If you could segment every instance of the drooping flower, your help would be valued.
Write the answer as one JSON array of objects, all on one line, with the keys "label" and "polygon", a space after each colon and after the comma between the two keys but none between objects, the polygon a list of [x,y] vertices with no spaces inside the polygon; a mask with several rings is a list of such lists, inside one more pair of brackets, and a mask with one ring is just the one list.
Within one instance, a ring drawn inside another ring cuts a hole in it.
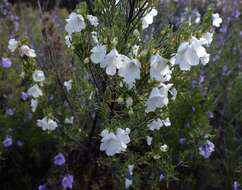
[{"label": "drooping flower", "polygon": [[41,70],[35,70],[33,74],[32,75],[33,81],[36,82],[43,82],[45,80],[45,76],[43,71]]},{"label": "drooping flower", "polygon": [[104,45],[99,45],[95,46],[93,49],[92,47],[91,53],[92,51],[91,58],[90,56],[92,62],[95,64],[101,63],[103,60],[106,54],[106,46]]},{"label": "drooping flower", "polygon": [[149,12],[142,18],[142,22],[143,28],[144,29],[148,28],[149,25],[153,23],[153,20],[155,16],[157,16],[158,13],[156,9],[154,8]]},{"label": "drooping flower", "polygon": [[34,97],[32,98],[37,98],[43,95],[43,93],[41,89],[39,88],[38,84],[35,84],[35,85],[28,89],[27,91],[28,95]]},{"label": "drooping flower", "polygon": [[71,35],[71,34],[76,32],[80,32],[84,29],[85,29],[86,26],[83,16],[75,13],[76,12],[72,12],[69,16],[68,20],[67,18],[66,21],[67,23],[65,27],[65,31],[69,34],[67,35]]},{"label": "drooping flower", "polygon": [[153,138],[149,136],[146,136],[146,141],[148,146],[150,146],[152,143]]},{"label": "drooping flower", "polygon": [[72,189],[73,184],[74,180],[74,177],[72,175],[68,174],[66,175],[62,178],[62,185],[64,189],[68,189],[66,188]]},{"label": "drooping flower", "polygon": [[67,80],[69,81],[64,81],[64,85],[67,91],[68,91],[69,93],[72,88],[72,80]]},{"label": "drooping flower", "polygon": [[4,147],[10,147],[13,143],[13,141],[11,136],[6,136],[2,143]]},{"label": "drooping flower", "polygon": [[128,165],[128,172],[131,177],[133,174],[134,166],[132,163],[132,165]]},{"label": "drooping flower", "polygon": [[37,126],[42,128],[43,131],[47,130],[51,131],[55,130],[58,126],[57,122],[56,122],[53,120],[47,117],[44,117],[44,118],[40,120],[41,119],[37,120]]},{"label": "drooping flower", "polygon": [[113,76],[115,75],[118,68],[118,65],[121,65],[121,57],[117,50],[116,49],[112,49],[104,58],[101,62],[100,66],[103,68],[106,68],[106,74],[109,75]]},{"label": "drooping flower", "polygon": [[130,141],[129,135],[130,131],[131,130],[127,128],[124,130],[120,128],[119,127],[116,131],[116,133],[112,132],[109,132],[107,129],[103,130],[101,134],[102,138],[100,148],[101,151],[105,151],[108,156],[113,156],[113,155],[121,153],[121,152],[126,150],[127,146],[127,145]]},{"label": "drooping flower", "polygon": [[65,158],[63,154],[62,153],[58,153],[54,158],[54,164],[57,166],[61,166],[65,164]]},{"label": "drooping flower", "polygon": [[9,48],[10,52],[14,52],[18,46],[18,41],[17,41],[14,39],[10,39],[8,43],[8,50]]},{"label": "drooping flower", "polygon": [[125,189],[129,189],[132,185],[133,183],[132,179],[125,178]]},{"label": "drooping flower", "polygon": [[158,118],[159,119],[153,120],[150,124],[149,122],[148,127],[151,131],[158,130],[163,126],[163,124],[162,120]]},{"label": "drooping flower", "polygon": [[161,83],[161,87],[160,88],[154,87],[151,92],[149,98],[146,103],[146,108],[145,112],[147,113],[155,111],[157,108],[161,108],[165,106],[169,103],[168,94],[168,92],[172,85],[171,84],[167,84],[167,85]]},{"label": "drooping flower", "polygon": [[37,56],[36,55],[35,50],[30,48],[29,46],[25,45],[24,45],[20,47],[20,54],[23,58],[24,54],[25,56],[33,58]]},{"label": "drooping flower", "polygon": [[214,150],[215,148],[215,146],[211,141],[207,140],[205,144],[199,147],[199,154],[205,158],[207,159],[207,157],[208,159]]},{"label": "drooping flower", "polygon": [[36,99],[31,99],[31,106],[32,112],[35,112],[38,106],[38,100]]},{"label": "drooping flower", "polygon": [[125,82],[130,90],[134,85],[135,83],[135,81],[140,79],[140,71],[141,65],[139,61],[135,59],[129,61],[128,62],[124,61],[123,61],[121,65],[118,65],[119,70],[118,72],[119,76],[123,77],[124,84]]},{"label": "drooping flower", "polygon": [[0,66],[3,68],[10,68],[12,64],[11,60],[7,58],[2,58],[0,62]]},{"label": "drooping flower", "polygon": [[152,55],[150,59],[150,78],[154,80],[160,81],[161,82],[165,82],[170,80],[171,78],[171,73],[172,73],[167,63],[170,61],[164,58],[159,55]]},{"label": "drooping flower", "polygon": [[219,14],[220,13],[215,13],[213,14],[212,15],[212,20],[213,26],[217,27],[221,27],[220,26],[223,20],[222,19]]},{"label": "drooping flower", "polygon": [[165,177],[161,172],[159,180],[160,182],[164,180],[165,178]]},{"label": "drooping flower", "polygon": [[68,48],[70,48],[72,44],[72,36],[70,35],[66,35],[65,38],[65,44],[66,44]]},{"label": "drooping flower", "polygon": [[97,27],[99,25],[98,18],[95,16],[91,15],[87,15],[87,18],[91,25],[95,27]]}]

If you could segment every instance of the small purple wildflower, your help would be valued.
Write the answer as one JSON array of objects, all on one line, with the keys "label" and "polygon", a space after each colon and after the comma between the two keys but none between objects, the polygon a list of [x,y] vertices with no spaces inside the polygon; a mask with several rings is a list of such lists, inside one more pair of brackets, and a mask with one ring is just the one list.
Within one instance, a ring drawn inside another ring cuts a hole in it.
[{"label": "small purple wildflower", "polygon": [[192,80],[192,88],[195,88],[197,86],[198,82],[196,80]]},{"label": "small purple wildflower", "polygon": [[242,31],[241,30],[239,34],[240,34],[241,37],[242,35]]},{"label": "small purple wildflower", "polygon": [[62,153],[58,153],[54,158],[54,164],[58,166],[63,166],[61,165],[65,164],[65,158],[63,154]]},{"label": "small purple wildflower", "polygon": [[236,18],[240,17],[241,14],[240,11],[237,9],[233,11],[232,15],[235,19]]},{"label": "small purple wildflower", "polygon": [[161,173],[159,180],[160,182],[164,180],[165,178],[165,176]]},{"label": "small purple wildflower", "polygon": [[180,144],[182,145],[186,143],[186,138],[180,138],[179,141]]},{"label": "small purple wildflower", "polygon": [[29,95],[25,92],[21,92],[21,98],[24,102],[25,101],[28,99]]},{"label": "small purple wildflower", "polygon": [[74,177],[72,175],[68,174],[69,175],[65,175],[62,180],[62,185],[64,189],[68,189],[66,188],[72,189],[72,186],[74,181]]},{"label": "small purple wildflower", "polygon": [[241,188],[240,184],[236,181],[234,181],[233,186],[233,190],[241,190]]},{"label": "small purple wildflower", "polygon": [[215,146],[211,141],[207,140],[206,144],[203,145],[199,147],[199,154],[205,158],[208,159],[211,155],[214,150]]},{"label": "small purple wildflower", "polygon": [[9,108],[7,108],[6,111],[6,115],[11,116],[13,116],[15,112],[15,109]]},{"label": "small purple wildflower", "polygon": [[2,68],[10,68],[12,64],[11,60],[7,58],[2,58],[0,64]]},{"label": "small purple wildflower", "polygon": [[4,147],[10,147],[13,143],[13,141],[11,136],[6,136],[2,143]]},{"label": "small purple wildflower", "polygon": [[214,113],[210,111],[208,113],[208,118],[210,119],[214,118]]},{"label": "small purple wildflower", "polygon": [[46,184],[42,184],[38,186],[38,190],[46,190]]}]

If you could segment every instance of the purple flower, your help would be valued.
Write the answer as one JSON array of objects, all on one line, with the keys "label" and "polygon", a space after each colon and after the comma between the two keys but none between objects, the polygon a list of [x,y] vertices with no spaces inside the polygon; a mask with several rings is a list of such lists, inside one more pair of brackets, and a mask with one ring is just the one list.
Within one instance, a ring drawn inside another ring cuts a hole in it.
[{"label": "purple flower", "polygon": [[182,145],[186,143],[186,138],[180,138],[179,141],[180,144]]},{"label": "purple flower", "polygon": [[73,181],[74,181],[74,177],[73,176],[68,174],[69,175],[65,175],[62,180],[62,185],[64,188],[65,189],[70,188],[68,189],[72,189]]},{"label": "purple flower", "polygon": [[211,141],[207,140],[206,142],[207,143],[199,147],[199,154],[205,158],[206,158],[206,159],[210,157],[210,156],[214,150],[215,146]]},{"label": "purple flower", "polygon": [[15,111],[15,109],[9,108],[7,108],[6,111],[6,115],[10,116],[14,115]]},{"label": "purple flower", "polygon": [[6,58],[2,58],[1,61],[1,65],[0,63],[1,67],[6,68],[7,68],[11,67],[12,63],[10,59]]},{"label": "purple flower", "polygon": [[25,92],[21,92],[21,98],[24,102],[25,101],[28,99],[29,95]]},{"label": "purple flower", "polygon": [[208,113],[208,118],[210,119],[214,118],[214,113],[210,111]]},{"label": "purple flower", "polygon": [[13,141],[11,136],[6,136],[2,143],[4,147],[10,147],[13,143]]},{"label": "purple flower", "polygon": [[54,164],[58,166],[60,166],[64,164],[65,164],[65,158],[63,154],[62,153],[58,153],[54,158]]},{"label": "purple flower", "polygon": [[233,186],[233,190],[241,190],[240,184],[236,181],[234,181]]},{"label": "purple flower", "polygon": [[38,190],[46,190],[46,184],[42,184],[38,186]]},{"label": "purple flower", "polygon": [[160,182],[164,180],[165,178],[165,176],[161,173],[159,180]]},{"label": "purple flower", "polygon": [[227,25],[223,25],[220,29],[219,31],[223,33],[227,33],[228,29],[228,26]]},{"label": "purple flower", "polygon": [[196,80],[192,80],[192,88],[195,88],[198,83]]},{"label": "purple flower", "polygon": [[239,34],[240,34],[241,37],[242,35],[242,31],[241,30]]},{"label": "purple flower", "polygon": [[239,10],[237,9],[233,11],[232,15],[234,18],[238,18],[240,15],[241,14]]}]

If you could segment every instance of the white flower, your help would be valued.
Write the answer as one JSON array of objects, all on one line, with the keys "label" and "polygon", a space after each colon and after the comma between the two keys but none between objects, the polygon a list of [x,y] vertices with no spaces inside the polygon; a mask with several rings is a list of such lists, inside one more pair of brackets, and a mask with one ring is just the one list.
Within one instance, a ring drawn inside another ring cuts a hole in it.
[{"label": "white flower", "polygon": [[45,130],[43,131],[47,130],[52,131],[56,129],[58,127],[57,122],[56,122],[53,120],[47,117],[42,118],[44,119],[38,120],[37,121],[37,126],[42,128],[42,130]]},{"label": "white flower", "polygon": [[20,54],[23,58],[24,55],[30,57],[34,58],[35,56],[36,58],[36,54],[34,49],[29,48],[29,46],[25,45],[24,45],[20,47]]},{"label": "white flower", "polygon": [[127,145],[130,141],[129,135],[130,131],[131,130],[127,128],[124,130],[120,128],[119,127],[116,131],[116,134],[107,130],[106,129],[102,131],[101,135],[102,137],[100,148],[101,151],[105,151],[108,156],[113,156],[113,155],[121,153],[121,152],[126,150],[127,146]]},{"label": "white flower", "polygon": [[204,39],[197,39],[196,37],[192,37],[191,41],[189,42],[184,42],[179,46],[175,59],[175,64],[178,64],[181,70],[187,71],[185,70],[190,70],[191,67],[199,64],[200,60],[201,62],[201,63],[205,65],[209,60],[209,55],[206,51],[206,49],[202,46],[204,43]]},{"label": "white flower", "polygon": [[171,88],[171,84],[166,85],[162,83],[160,88],[153,88],[151,92],[148,100],[146,104],[146,108],[145,112],[147,113],[152,112],[156,110],[156,108],[161,108],[165,106],[169,103],[168,94],[169,89]]},{"label": "white flower", "polygon": [[143,28],[144,29],[148,28],[149,25],[153,23],[153,19],[156,15],[157,16],[158,13],[156,9],[154,8],[142,18],[142,22]]},{"label": "white flower", "polygon": [[205,45],[210,45],[212,43],[213,39],[213,37],[214,33],[212,32],[208,32],[204,34],[203,34],[201,38],[199,39],[203,42],[201,43]]},{"label": "white flower", "polygon": [[167,152],[168,150],[168,146],[165,144],[161,146],[160,149],[162,152]]},{"label": "white flower", "polygon": [[90,24],[94,26],[95,27],[97,27],[99,25],[98,18],[95,16],[91,15],[87,15],[87,19],[89,20]]},{"label": "white flower", "polygon": [[67,25],[66,23],[65,29],[69,36],[70,35],[73,33],[77,32],[81,32],[86,27],[84,19],[82,15],[77,14],[73,12],[69,15],[69,17],[70,18],[66,19]]},{"label": "white flower", "polygon": [[68,48],[70,48],[72,44],[72,36],[70,35],[66,35],[65,38],[65,44],[66,44]]},{"label": "white flower", "polygon": [[146,141],[148,146],[150,146],[152,143],[153,138],[149,136],[146,136]]},{"label": "white flower", "polygon": [[72,88],[72,80],[67,80],[69,81],[64,81],[64,85],[67,91],[69,92]]},{"label": "white flower", "polygon": [[35,70],[33,74],[32,75],[33,80],[36,82],[43,82],[45,80],[45,76],[43,71],[39,70]]},{"label": "white flower", "polygon": [[43,95],[43,92],[42,91],[36,83],[35,85],[28,89],[27,93],[29,94],[27,95],[34,97],[32,98],[37,98]]},{"label": "white flower", "polygon": [[[135,80],[139,80],[140,78],[140,71],[141,65],[139,61],[135,59],[128,61],[124,61],[123,60],[122,65],[118,65],[119,70],[118,75],[119,73],[119,76],[123,77],[124,84],[125,82],[130,90],[134,85],[135,83]],[[126,60],[128,60],[127,58]]]},{"label": "white flower", "polygon": [[133,173],[134,165],[132,164],[133,165],[128,165],[128,171],[129,175],[131,175],[132,177]]},{"label": "white flower", "polygon": [[91,57],[91,61],[95,64],[101,63],[103,60],[106,54],[106,46],[104,45],[98,45],[93,48],[91,50],[92,53],[90,59]]},{"label": "white flower", "polygon": [[134,45],[132,48],[132,54],[134,57],[138,56],[139,46],[138,45]]},{"label": "white flower", "polygon": [[177,91],[175,87],[173,87],[173,88],[169,90],[170,94],[172,95],[171,99],[174,101],[175,100],[177,95]]},{"label": "white flower", "polygon": [[35,112],[37,108],[38,104],[38,100],[36,99],[31,99],[31,106],[32,112]]},{"label": "white flower", "polygon": [[170,61],[164,58],[159,55],[152,55],[150,59],[150,75],[151,79],[156,80],[162,82],[170,81],[172,72],[169,68],[168,64],[166,64]]},{"label": "white flower", "polygon": [[166,120],[162,120],[162,121],[164,125],[164,126],[168,127],[171,126],[171,122],[169,118],[164,119]]},{"label": "white flower", "polygon": [[100,66],[103,68],[106,68],[106,74],[109,75],[114,76],[116,73],[118,66],[119,65],[121,65],[121,57],[117,50],[116,49],[112,49],[104,58],[101,62]]},{"label": "white flower", "polygon": [[212,14],[212,18],[213,26],[218,27],[220,27],[221,22],[222,24],[222,19],[219,14],[220,13],[214,13],[216,14]]},{"label": "white flower", "polygon": [[163,124],[162,120],[158,118],[159,119],[153,120],[149,125],[148,123],[148,127],[151,131],[158,130],[163,126]]},{"label": "white flower", "polygon": [[132,179],[125,178],[125,189],[129,189],[130,187],[131,185],[132,187],[132,182],[133,184]]},{"label": "white flower", "polygon": [[70,117],[66,117],[64,123],[67,124],[73,124],[74,120],[74,117],[72,116]]},{"label": "white flower", "polygon": [[8,49],[12,52],[14,52],[18,46],[18,41],[17,41],[14,39],[10,39],[8,43]]}]

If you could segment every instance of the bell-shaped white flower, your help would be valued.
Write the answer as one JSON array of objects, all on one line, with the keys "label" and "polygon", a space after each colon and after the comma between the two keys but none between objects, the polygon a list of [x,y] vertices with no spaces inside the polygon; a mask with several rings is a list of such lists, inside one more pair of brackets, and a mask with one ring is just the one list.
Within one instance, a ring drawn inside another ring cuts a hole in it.
[{"label": "bell-shaped white flower", "polygon": [[158,13],[156,9],[154,8],[142,18],[142,23],[143,29],[144,29],[148,28],[149,25],[153,23],[153,19],[156,15],[157,16]]},{"label": "bell-shaped white flower", "polygon": [[221,27],[220,26],[223,20],[222,19],[219,14],[220,13],[214,13],[216,14],[212,14],[212,22],[213,26],[217,27]]},{"label": "bell-shaped white flower", "polygon": [[168,94],[168,92],[171,87],[171,85],[170,84],[166,85],[162,83],[160,88],[153,88],[150,94],[149,98],[146,103],[146,108],[145,112],[147,113],[152,112],[156,110],[156,108],[161,108],[165,106],[169,103]]},{"label": "bell-shaped white flower", "polygon": [[132,185],[133,183],[132,179],[125,178],[125,189],[129,189]]},{"label": "bell-shaped white flower", "polygon": [[162,120],[158,118],[159,119],[153,120],[150,124],[149,122],[148,127],[151,131],[158,130],[163,126],[163,124]]},{"label": "bell-shaped white flower", "polygon": [[24,45],[20,47],[20,54],[23,58],[24,54],[25,56],[33,58],[37,56],[36,55],[35,50],[30,48],[29,46],[25,45]]},{"label": "bell-shaped white flower", "polygon": [[168,146],[165,144],[160,147],[161,152],[167,152],[168,150]]},{"label": "bell-shaped white flower", "polygon": [[44,119],[38,120],[37,121],[37,126],[42,128],[43,132],[44,131],[48,130],[51,131],[55,130],[58,126],[57,122],[56,122],[53,120],[47,117],[42,118]]},{"label": "bell-shaped white flower", "polygon": [[67,23],[65,27],[65,31],[69,34],[67,35],[71,35],[71,34],[76,32],[80,32],[84,29],[85,29],[86,26],[83,16],[75,13],[76,12],[72,12],[69,16],[68,20],[67,18],[66,21]]},{"label": "bell-shaped white flower", "polygon": [[64,86],[68,92],[72,89],[72,80],[67,80],[69,81],[64,81]]},{"label": "bell-shaped white flower", "polygon": [[91,25],[95,27],[97,27],[99,25],[98,18],[95,16],[91,15],[87,15],[87,18]]},{"label": "bell-shaped white flower", "polygon": [[169,118],[167,118],[163,120],[162,121],[165,127],[167,127],[171,126],[171,122]]},{"label": "bell-shaped white flower", "polygon": [[127,84],[128,88],[132,88],[134,86],[135,82],[135,80],[139,80],[140,78],[140,71],[141,65],[139,61],[135,59],[134,59],[127,62],[123,62],[121,66],[119,66],[119,70],[118,72],[119,76],[123,77],[123,82]]},{"label": "bell-shaped white flower", "polygon": [[119,65],[121,65],[121,57],[117,50],[116,49],[112,49],[104,58],[101,62],[100,65],[102,68],[106,68],[106,74],[109,75],[114,76],[116,73],[118,66]]},{"label": "bell-shaped white flower", "polygon": [[10,52],[14,52],[18,46],[18,41],[17,41],[14,39],[10,39],[8,43],[8,50],[9,48]]},{"label": "bell-shaped white flower", "polygon": [[31,99],[31,106],[32,112],[35,112],[38,106],[38,100],[36,99]]},{"label": "bell-shaped white flower", "polygon": [[166,64],[170,61],[164,58],[159,55],[152,55],[150,59],[150,78],[154,80],[160,81],[161,82],[165,82],[170,80],[171,78],[172,71],[170,69],[168,64]]},{"label": "bell-shaped white flower", "polygon": [[28,89],[27,91],[28,95],[34,97],[32,98],[37,98],[43,95],[43,92],[42,91],[36,83],[35,85]]},{"label": "bell-shaped white flower", "polygon": [[104,45],[99,45],[95,46],[93,49],[92,47],[91,54],[92,52],[90,59],[91,57],[91,61],[95,64],[101,63],[103,61],[106,54],[106,46]]},{"label": "bell-shaped white flower", "polygon": [[116,134],[107,130],[106,129],[102,131],[101,135],[102,137],[100,148],[101,151],[105,151],[108,156],[113,156],[113,155],[121,153],[121,152],[126,150],[127,146],[127,145],[130,141],[129,135],[130,131],[128,128],[124,130],[120,128],[119,127],[116,131]]},{"label": "bell-shaped white flower", "polygon": [[153,138],[149,136],[146,136],[146,141],[148,146],[151,146]]},{"label": "bell-shaped white flower", "polygon": [[43,82],[45,80],[45,76],[43,71],[39,70],[35,70],[33,74],[32,75],[33,80],[36,82]]}]

